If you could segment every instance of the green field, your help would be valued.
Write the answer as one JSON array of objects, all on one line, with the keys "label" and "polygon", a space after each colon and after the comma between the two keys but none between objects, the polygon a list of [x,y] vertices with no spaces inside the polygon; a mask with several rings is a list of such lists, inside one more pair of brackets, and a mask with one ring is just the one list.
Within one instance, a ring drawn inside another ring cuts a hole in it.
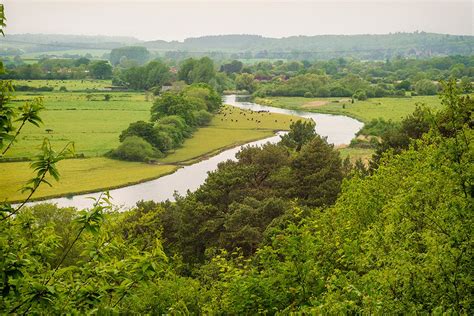
[{"label": "green field", "polygon": [[336,114],[340,114],[349,116],[365,122],[378,118],[383,118],[387,120],[399,121],[415,110],[416,104],[425,104],[436,111],[442,107],[441,102],[438,96],[418,96],[407,98],[375,98],[364,101],[356,101],[352,104],[348,98],[315,98],[293,97],[271,97],[263,99],[257,98],[256,102],[277,107],[321,113]]},{"label": "green field", "polygon": [[12,81],[14,85],[30,86],[35,88],[44,87],[52,87],[55,89],[52,91],[59,91],[60,88],[64,86],[68,91],[72,91],[97,90],[103,90],[112,85],[110,80],[95,80],[86,79],[82,80],[14,80]]},{"label": "green field", "polygon": [[343,148],[339,148],[340,156],[343,160],[344,159],[348,156],[350,160],[353,164],[354,163],[359,159],[361,159],[366,165],[375,151],[374,149],[358,148],[345,147]]},{"label": "green field", "polygon": [[43,55],[52,55],[61,56],[65,54],[74,55],[79,55],[84,56],[88,54],[96,58],[102,57],[105,54],[110,53],[110,50],[98,49],[71,49],[69,50],[63,50],[51,51],[41,52],[27,53],[22,55],[21,57],[24,58],[38,58]]},{"label": "green field", "polygon": [[[99,157],[100,158],[78,159],[70,159],[61,161],[58,165],[61,175],[60,181],[56,182],[52,179],[47,179],[53,184],[53,188],[43,184],[35,194],[35,198],[58,196],[67,194],[73,192],[77,193],[81,192],[85,192],[128,185],[149,179],[156,178],[175,171],[178,167],[173,165],[153,165],[135,162],[128,162],[120,161]],[[0,201],[8,197],[11,201],[24,199],[27,194],[22,194],[18,191],[33,175],[28,162],[17,162],[13,163],[0,163]]]},{"label": "green field", "polygon": [[[148,120],[152,102],[142,93],[113,92],[111,101],[103,101],[103,93],[90,94],[90,102],[86,93],[43,93],[46,108],[41,115],[45,124],[39,128],[29,126],[22,132],[19,140],[5,156],[9,158],[30,157],[38,152],[42,139],[48,137],[55,148],[59,149],[71,140],[75,142],[76,152],[91,158],[81,159],[69,159],[60,163],[61,181],[51,188],[44,186],[35,194],[35,198],[41,198],[97,190],[126,185],[158,177],[173,171],[182,163],[187,163],[207,157],[221,150],[255,140],[271,136],[278,130],[287,130],[292,122],[299,118],[280,114],[260,113],[253,113],[228,106],[224,107],[220,114],[216,115],[209,126],[201,128],[179,148],[161,160],[159,165],[118,161],[99,157],[119,144],[118,136],[130,123],[139,120]],[[15,200],[25,197],[18,192],[21,187],[32,175],[28,162],[14,162],[10,163],[0,163],[0,199],[9,198]],[[31,94],[17,94],[15,102],[19,105],[35,96]],[[48,133],[46,129],[53,130]]]},{"label": "green field", "polygon": [[[49,137],[55,148],[63,147],[69,141],[75,141],[77,153],[87,156],[99,156],[116,147],[119,143],[118,136],[130,123],[139,120],[148,120],[151,101],[146,101],[145,95],[138,93],[111,93],[112,99],[104,102],[104,94],[98,93],[91,94],[79,93],[43,93],[45,108],[41,115],[44,123],[40,128],[30,125],[22,130],[19,141],[5,157],[28,157],[35,153],[38,145],[44,137]],[[20,105],[36,96],[31,94],[18,94],[14,102]]]},{"label": "green field", "polygon": [[[233,147],[237,145],[272,136],[277,130],[289,130],[290,123],[300,118],[286,115],[270,113],[253,113],[228,106],[225,106],[222,112],[214,117],[210,125],[200,129],[194,133],[193,137],[188,139],[184,142],[183,146],[160,161],[166,163],[185,162],[201,156],[210,154],[225,148]],[[256,123],[257,119],[261,123]]]}]

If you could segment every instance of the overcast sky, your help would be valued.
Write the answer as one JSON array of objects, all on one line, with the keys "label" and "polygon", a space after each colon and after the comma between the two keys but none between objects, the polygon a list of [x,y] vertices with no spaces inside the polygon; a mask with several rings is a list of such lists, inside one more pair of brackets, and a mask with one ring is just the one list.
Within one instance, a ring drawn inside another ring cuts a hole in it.
[{"label": "overcast sky", "polygon": [[392,32],[406,32],[421,31],[452,34],[473,35],[473,1],[441,0],[398,0],[361,1],[353,0],[313,1],[229,0],[210,1],[188,0],[165,1],[161,0],[120,0],[0,0],[5,6],[8,21],[7,34],[34,33],[103,35],[124,35],[146,40],[181,40],[188,37],[222,34],[257,34],[272,37],[282,37],[295,35],[344,34],[380,34]]}]

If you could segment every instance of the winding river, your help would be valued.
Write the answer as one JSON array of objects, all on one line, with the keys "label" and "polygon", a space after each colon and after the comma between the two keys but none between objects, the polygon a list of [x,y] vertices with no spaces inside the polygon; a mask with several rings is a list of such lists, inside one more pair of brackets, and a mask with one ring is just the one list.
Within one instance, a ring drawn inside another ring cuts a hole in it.
[{"label": "winding river", "polygon": [[[112,202],[124,209],[132,207],[140,200],[152,200],[157,201],[174,200],[174,194],[185,195],[188,190],[193,191],[203,184],[209,172],[216,170],[219,163],[230,159],[235,160],[235,154],[239,151],[242,146],[237,147],[224,151],[206,160],[201,161],[189,166],[182,167],[172,174],[150,181],[109,191],[112,198]],[[225,97],[224,103],[244,109],[256,111],[267,111],[276,113],[289,114],[312,119],[316,122],[316,126],[315,131],[320,135],[327,137],[328,142],[337,145],[348,144],[358,130],[362,128],[363,123],[351,118],[344,116],[321,114],[283,109],[274,107],[260,105],[253,103],[240,101],[236,95],[230,95]],[[74,197],[52,199],[35,203],[47,202],[54,203],[61,207],[68,207],[87,208],[92,206],[93,202],[90,197],[99,198],[100,192],[94,193],[72,196]],[[281,132],[276,134],[278,135],[243,145],[244,146],[248,145],[257,146],[270,142],[275,143],[279,141]]]}]

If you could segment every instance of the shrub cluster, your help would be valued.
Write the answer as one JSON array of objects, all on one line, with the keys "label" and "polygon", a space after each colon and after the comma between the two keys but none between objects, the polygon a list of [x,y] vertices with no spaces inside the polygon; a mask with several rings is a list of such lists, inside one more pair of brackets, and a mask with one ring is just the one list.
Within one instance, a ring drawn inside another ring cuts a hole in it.
[{"label": "shrub cluster", "polygon": [[213,114],[218,110],[222,103],[220,95],[213,90],[209,85],[203,84],[195,84],[185,88],[179,92],[174,91],[164,93],[156,99],[151,109],[151,118],[150,122],[138,121],[130,124],[128,128],[121,133],[120,137],[121,145],[116,149],[107,154],[113,158],[125,160],[140,161],[161,157],[171,150],[180,147],[185,139],[191,136],[194,130],[199,127],[204,126],[210,123]]}]

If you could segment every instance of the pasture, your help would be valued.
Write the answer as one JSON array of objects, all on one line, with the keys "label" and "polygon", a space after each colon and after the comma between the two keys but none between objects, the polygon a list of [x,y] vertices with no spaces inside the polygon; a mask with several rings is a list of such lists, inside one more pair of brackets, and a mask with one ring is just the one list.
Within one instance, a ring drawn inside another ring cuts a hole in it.
[{"label": "pasture", "polygon": [[[160,177],[174,171],[179,167],[172,165],[153,165],[135,162],[127,162],[98,157],[99,158],[77,159],[69,159],[58,162],[58,166],[61,176],[59,183],[50,177],[46,179],[54,186],[42,185],[33,197],[37,199],[40,198],[65,195],[73,192],[75,193],[95,191],[106,188],[111,188],[129,185],[146,180]],[[13,163],[0,163],[0,200],[4,200],[7,197],[13,201],[26,198],[27,193],[23,194],[19,191],[28,180],[33,177],[33,173],[29,166],[30,162],[15,162]]]},{"label": "pasture", "polygon": [[300,119],[300,118],[287,115],[271,113],[260,113],[243,110],[229,106],[224,106],[220,113],[213,118],[210,125],[200,129],[194,133],[192,138],[187,139],[184,143],[182,147],[159,161],[167,163],[188,162],[205,155],[219,151],[224,148],[228,148],[274,135],[275,131],[282,130],[289,130],[291,122]]},{"label": "pasture", "polygon": [[373,119],[382,118],[386,120],[400,121],[415,110],[417,104],[424,104],[436,111],[442,107],[441,102],[438,96],[415,96],[417,97],[397,98],[373,98],[363,101],[356,101],[352,104],[348,98],[315,98],[293,97],[270,97],[263,99],[257,98],[255,102],[277,107],[311,112],[346,115],[355,118],[363,122],[367,122]]},{"label": "pasture", "polygon": [[[48,136],[55,148],[63,147],[69,141],[75,141],[77,153],[87,156],[99,156],[116,147],[119,143],[118,136],[131,122],[149,119],[149,110],[152,105],[151,101],[146,101],[145,95],[138,93],[111,93],[111,101],[104,101],[105,94],[96,93],[92,94],[78,93],[42,93],[45,105],[45,109],[41,114],[44,123],[40,128],[30,125],[26,126],[20,135],[19,142],[14,145],[6,157],[29,157],[37,152],[37,148],[43,138]],[[17,94],[13,103],[20,105],[40,94]]]},{"label": "pasture", "polygon": [[97,80],[85,79],[83,80],[12,80],[13,85],[24,86],[28,86],[37,88],[42,87],[51,87],[55,89],[52,91],[59,91],[60,87],[65,87],[69,91],[74,91],[97,90],[103,90],[107,87],[112,85],[110,80]]}]

